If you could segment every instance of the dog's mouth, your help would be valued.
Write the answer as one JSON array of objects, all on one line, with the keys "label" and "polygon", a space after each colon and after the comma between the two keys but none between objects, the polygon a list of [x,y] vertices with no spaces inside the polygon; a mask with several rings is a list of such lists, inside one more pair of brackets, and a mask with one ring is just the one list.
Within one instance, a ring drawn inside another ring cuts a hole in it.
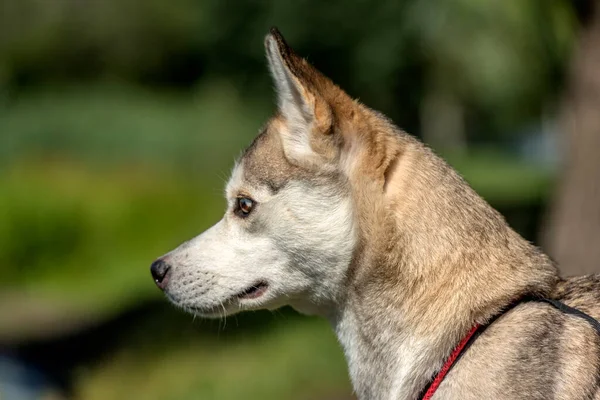
[{"label": "dog's mouth", "polygon": [[250,299],[256,299],[260,297],[265,293],[268,288],[268,284],[263,281],[259,281],[238,294],[237,293],[236,297],[241,300]]},{"label": "dog's mouth", "polygon": [[168,298],[174,303],[182,307],[188,312],[200,315],[207,318],[221,317],[227,315],[229,306],[236,302],[240,302],[245,300],[249,301],[257,299],[265,294],[269,287],[268,283],[264,281],[259,281],[244,290],[214,305],[183,304],[175,297],[167,292],[166,293]]}]

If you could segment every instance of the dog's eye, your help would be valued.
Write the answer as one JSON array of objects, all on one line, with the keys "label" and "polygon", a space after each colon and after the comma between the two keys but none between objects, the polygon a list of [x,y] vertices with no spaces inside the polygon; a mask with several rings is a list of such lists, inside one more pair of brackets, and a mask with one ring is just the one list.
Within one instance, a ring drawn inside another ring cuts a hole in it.
[{"label": "dog's eye", "polygon": [[243,217],[245,217],[249,215],[253,208],[255,204],[255,202],[251,199],[247,197],[238,197],[237,200],[235,212],[238,216]]}]

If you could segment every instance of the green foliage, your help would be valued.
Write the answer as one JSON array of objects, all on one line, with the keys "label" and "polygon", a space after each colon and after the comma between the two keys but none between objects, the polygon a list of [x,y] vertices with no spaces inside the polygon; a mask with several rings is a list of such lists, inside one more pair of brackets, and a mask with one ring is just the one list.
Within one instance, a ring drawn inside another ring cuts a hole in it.
[{"label": "green foliage", "polygon": [[474,136],[486,138],[507,133],[537,117],[541,111],[553,106],[560,91],[565,61],[570,53],[576,24],[570,3],[565,0],[549,2],[541,0],[509,0],[487,4],[471,0],[439,1],[430,2],[414,0],[371,2],[361,0],[325,2],[314,0],[279,2],[192,0],[160,1],[113,0],[84,2],[74,8],[71,0],[22,0],[6,2],[0,15],[0,84],[18,91],[20,87],[48,82],[72,82],[110,78],[156,85],[171,85],[185,88],[217,78],[230,80],[249,99],[268,96],[268,79],[264,66],[262,40],[270,25],[278,25],[296,49],[315,63],[351,93],[390,116],[411,132],[419,132],[420,97],[430,90],[446,91],[472,109],[471,121],[476,120]]},{"label": "green foliage", "polygon": [[470,149],[469,154],[443,154],[444,158],[456,169],[460,172],[470,185],[483,197],[497,208],[508,207],[517,207],[521,205],[543,204],[551,193],[555,175],[549,170],[528,164],[525,162],[492,149],[480,148]]},{"label": "green foliage", "polygon": [[494,128],[505,131],[514,128],[518,123],[543,111],[560,92],[564,60],[568,59],[574,37],[576,21],[568,3],[559,1],[550,3],[542,0],[509,0],[491,3],[473,0],[437,1],[430,2],[419,1],[411,11],[413,18],[411,28],[425,43],[423,47],[430,49],[428,67],[430,84],[455,93],[468,104],[475,105],[488,112]]},{"label": "green foliage", "polygon": [[168,168],[176,165],[188,171],[228,169],[233,156],[254,137],[258,129],[265,120],[269,109],[268,101],[245,102],[234,88],[224,82],[213,82],[199,87],[196,92],[186,95],[169,92],[156,92],[120,85],[54,87],[31,93],[23,93],[0,109],[0,165],[6,165],[30,157],[64,157],[107,166],[115,163],[138,164],[151,164],[159,168]]}]

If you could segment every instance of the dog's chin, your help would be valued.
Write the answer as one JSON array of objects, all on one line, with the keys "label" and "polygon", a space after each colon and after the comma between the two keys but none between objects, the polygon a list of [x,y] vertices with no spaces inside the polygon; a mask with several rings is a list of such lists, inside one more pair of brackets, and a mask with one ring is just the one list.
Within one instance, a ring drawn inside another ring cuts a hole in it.
[{"label": "dog's chin", "polygon": [[196,306],[183,306],[182,308],[186,311],[199,317],[209,319],[215,319],[230,316],[245,311],[255,311],[269,308],[269,302],[253,301],[245,302],[244,300],[237,303],[230,303],[217,306],[204,306],[200,305]]},{"label": "dog's chin", "polygon": [[184,307],[183,307],[185,311],[196,316],[206,319],[220,319],[228,316],[233,315],[241,311],[240,309],[219,307],[217,308]]},{"label": "dog's chin", "polygon": [[260,281],[250,286],[236,294],[217,301],[213,300],[209,302],[198,301],[191,304],[183,304],[167,294],[167,296],[172,303],[182,308],[187,312],[208,319],[221,318],[235,314],[244,311],[249,311],[269,308],[270,298],[269,294],[270,290],[269,286],[265,281]]}]

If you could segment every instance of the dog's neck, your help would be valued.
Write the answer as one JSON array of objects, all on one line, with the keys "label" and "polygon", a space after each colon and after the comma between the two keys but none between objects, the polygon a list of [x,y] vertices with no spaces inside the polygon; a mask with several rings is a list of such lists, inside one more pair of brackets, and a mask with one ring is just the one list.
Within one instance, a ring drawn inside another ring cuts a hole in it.
[{"label": "dog's neck", "polygon": [[[397,165],[388,178],[397,180],[392,188],[401,199],[386,199],[370,213],[372,220],[363,220],[360,242],[353,264],[350,268],[343,298],[330,314],[330,320],[345,351],[354,387],[360,399],[415,399],[466,332],[476,323],[484,323],[512,301],[527,293],[543,295],[551,291],[557,280],[557,271],[548,258],[507,226],[503,218],[475,193],[451,168],[420,144],[402,153],[409,161]],[[367,206],[373,208],[374,201],[369,201]]]},{"label": "dog's neck", "polygon": [[[546,286],[537,284],[535,276],[525,282],[509,287],[505,281],[504,293],[487,290],[488,286],[502,286],[502,282],[493,276],[484,277],[479,283],[474,280],[470,283],[467,276],[457,276],[455,280],[435,279],[409,282],[399,279],[395,281],[377,275],[378,270],[390,266],[374,265],[370,272],[349,287],[345,303],[329,315],[329,319],[344,350],[354,388],[360,399],[415,399],[442,365],[452,350],[475,323],[484,323],[502,310],[502,308],[531,290],[535,293],[547,293]],[[403,268],[397,264],[396,269]]]},{"label": "dog's neck", "polygon": [[434,340],[411,333],[410,329],[404,327],[402,314],[394,310],[389,310],[385,320],[374,322],[371,315],[367,315],[361,310],[351,306],[330,320],[338,338],[343,347],[348,364],[350,376],[356,393],[359,399],[412,399],[420,392],[438,366],[437,347]]}]

